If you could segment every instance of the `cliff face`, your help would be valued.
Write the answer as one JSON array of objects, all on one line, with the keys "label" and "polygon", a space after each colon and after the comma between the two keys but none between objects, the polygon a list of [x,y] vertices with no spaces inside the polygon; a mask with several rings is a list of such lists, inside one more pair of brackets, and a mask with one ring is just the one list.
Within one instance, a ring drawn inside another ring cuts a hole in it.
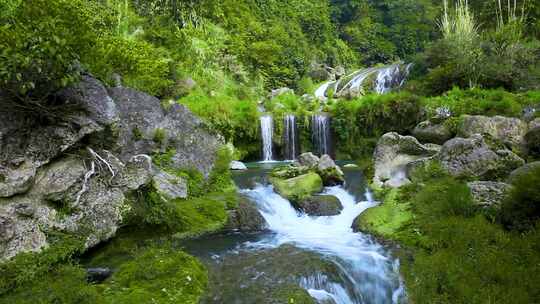
[{"label": "cliff face", "polygon": [[128,196],[156,179],[164,188],[171,189],[181,197],[187,197],[186,184],[180,179],[166,186],[167,180],[158,178],[167,174],[152,165],[152,155],[166,152],[171,156],[170,166],[174,169],[196,169],[207,177],[214,166],[217,150],[222,144],[219,138],[209,132],[203,123],[183,106],[174,104],[164,109],[157,98],[132,89],[120,87],[107,89],[103,84],[89,75],[85,75],[79,84],[63,90],[53,97],[62,109],[61,117],[39,121],[24,112],[6,110],[0,111],[0,260],[12,257],[23,251],[38,251],[48,245],[47,236],[50,232],[55,231],[81,235],[86,239],[85,246],[90,247],[113,236],[130,208]]}]

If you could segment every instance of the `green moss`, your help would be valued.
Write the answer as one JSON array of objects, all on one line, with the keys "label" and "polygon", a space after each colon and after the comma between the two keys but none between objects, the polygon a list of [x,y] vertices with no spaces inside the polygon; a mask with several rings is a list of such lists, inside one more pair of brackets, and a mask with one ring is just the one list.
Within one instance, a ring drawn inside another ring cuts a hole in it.
[{"label": "green moss", "polygon": [[362,213],[354,223],[356,230],[367,232],[379,237],[387,239],[392,239],[396,238],[396,234],[400,232],[403,228],[412,218],[412,213],[410,210],[410,203],[406,202],[401,202],[397,200],[399,190],[393,188],[386,196],[383,202],[379,205],[368,209]]},{"label": "green moss", "polygon": [[39,304],[59,303],[64,304],[76,303],[87,304],[101,303],[102,299],[96,287],[87,283],[85,270],[78,266],[67,264],[50,270],[24,285],[12,291],[1,299],[2,303]]},{"label": "green moss", "polygon": [[157,128],[154,132],[153,140],[155,143],[162,144],[165,142],[167,135],[165,130],[161,128]]},{"label": "green moss", "polygon": [[306,290],[297,286],[288,286],[283,288],[280,288],[272,295],[272,299],[278,301],[278,303],[289,304],[315,304],[317,303],[314,298],[312,298]]},{"label": "green moss", "polygon": [[175,251],[168,249],[151,249],[139,255],[132,261],[123,264],[110,280],[104,293],[108,303],[168,303],[197,304],[207,285],[207,272],[203,265],[193,257],[181,251]]},{"label": "green moss", "polygon": [[40,278],[61,263],[70,262],[73,256],[81,252],[84,244],[84,237],[68,235],[64,233],[50,232],[47,239],[50,245],[39,253],[31,252],[22,253],[8,261],[4,262],[0,264],[0,296],[10,291],[18,288]]},{"label": "green moss", "polygon": [[321,192],[323,188],[323,183],[321,177],[317,174],[312,172],[289,179],[284,179],[273,177],[270,179],[276,190],[279,194],[293,202],[297,202],[314,194]]}]

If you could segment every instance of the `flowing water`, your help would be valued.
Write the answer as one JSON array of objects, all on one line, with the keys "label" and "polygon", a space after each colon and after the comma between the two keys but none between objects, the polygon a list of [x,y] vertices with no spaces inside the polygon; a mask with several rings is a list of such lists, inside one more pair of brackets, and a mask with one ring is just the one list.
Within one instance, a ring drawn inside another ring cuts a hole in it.
[{"label": "flowing water", "polygon": [[321,113],[312,116],[311,126],[312,136],[312,141],[314,148],[314,153],[320,156],[326,154],[331,154],[332,140],[330,126],[330,118],[327,114]]},{"label": "flowing water", "polygon": [[297,122],[296,121],[296,115],[289,114],[284,117],[283,141],[284,153],[284,158],[287,160],[295,160],[298,155],[299,150]]},{"label": "flowing water", "polygon": [[[367,88],[379,94],[383,94],[387,93],[393,89],[400,88],[405,82],[410,70],[411,64],[393,64],[382,67],[373,67],[359,70],[343,78],[349,81],[341,81],[342,79],[322,84],[315,92],[315,96],[322,100],[326,99],[329,88],[333,88],[336,96],[358,95],[360,93],[364,94],[363,89]],[[369,83],[366,83],[367,80],[373,81]]]},{"label": "flowing water", "polygon": [[[268,297],[284,286],[296,285],[306,290],[320,304],[371,304],[406,303],[406,298],[402,282],[399,275],[399,261],[393,258],[385,248],[368,235],[353,232],[351,228],[352,222],[361,212],[377,204],[365,187],[360,171],[356,169],[345,169],[347,185],[325,188],[325,194],[334,195],[340,200],[344,208],[338,216],[313,217],[300,213],[291,206],[290,202],[275,193],[272,186],[264,181],[269,171],[265,169],[253,169],[237,174],[235,178],[237,185],[242,188],[241,193],[255,204],[267,222],[269,232],[251,238],[231,241],[227,250],[211,250],[199,256],[205,259],[211,274],[211,291],[203,303],[275,303],[267,301]],[[212,239],[207,242],[215,245],[217,239]]]},{"label": "flowing water", "polygon": [[[267,222],[268,230],[257,234],[236,233],[223,235],[214,235],[189,241],[181,240],[174,245],[198,257],[209,270],[209,288],[201,304],[274,304],[290,302],[281,297],[282,293],[297,289],[304,289],[319,304],[376,304],[407,303],[404,288],[399,275],[399,261],[391,256],[389,251],[368,235],[352,232],[351,225],[356,216],[367,208],[376,205],[366,187],[360,170],[344,168],[347,183],[343,186],[326,187],[324,193],[338,197],[344,208],[338,216],[310,217],[292,208],[290,202],[275,193],[266,178],[275,163],[260,163],[255,166],[248,164],[249,170],[233,173],[235,182],[243,195],[255,205]],[[149,240],[156,237],[151,231],[144,235],[129,232],[128,237],[140,239],[132,240],[119,236],[108,246],[108,250],[98,250],[86,264],[95,267],[109,267],[116,268],[126,260],[125,251],[116,252],[127,244],[133,243],[133,250],[140,251]]]},{"label": "flowing water", "polygon": [[264,115],[260,117],[261,132],[262,142],[262,152],[263,158],[262,160],[267,162],[269,161],[273,161],[273,120],[272,116],[268,115]]}]

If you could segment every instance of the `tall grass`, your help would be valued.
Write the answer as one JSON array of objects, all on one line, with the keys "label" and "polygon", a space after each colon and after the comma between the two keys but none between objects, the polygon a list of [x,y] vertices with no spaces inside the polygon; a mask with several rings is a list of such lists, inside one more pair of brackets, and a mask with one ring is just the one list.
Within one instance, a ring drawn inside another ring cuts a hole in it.
[{"label": "tall grass", "polygon": [[479,37],[478,26],[475,21],[474,17],[469,8],[467,0],[458,0],[455,5],[455,14],[452,16],[449,12],[447,0],[443,0],[444,9],[444,13],[439,24],[444,38],[447,39],[457,40],[466,42],[473,41]]}]

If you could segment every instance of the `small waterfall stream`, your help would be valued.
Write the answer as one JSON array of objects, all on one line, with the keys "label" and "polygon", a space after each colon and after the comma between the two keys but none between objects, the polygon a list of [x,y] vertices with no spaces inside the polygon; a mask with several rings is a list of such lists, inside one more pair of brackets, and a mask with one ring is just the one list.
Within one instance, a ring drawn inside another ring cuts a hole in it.
[{"label": "small waterfall stream", "polygon": [[340,200],[344,208],[341,214],[336,216],[312,217],[297,212],[288,201],[274,192],[272,186],[259,185],[253,189],[241,191],[254,201],[274,234],[272,238],[262,240],[250,245],[256,248],[275,248],[285,244],[293,244],[299,248],[320,253],[335,263],[341,271],[341,278],[338,282],[322,273],[317,273],[304,277],[300,281],[300,285],[308,291],[310,295],[321,303],[352,304],[372,304],[403,303],[405,297],[398,270],[399,262],[389,257],[384,249],[365,235],[358,233],[354,233],[350,227],[355,217],[368,208],[374,206],[376,202],[369,200],[356,203],[354,196],[341,187],[330,187],[325,189],[325,194],[334,195]]},{"label": "small waterfall stream", "polygon": [[299,151],[298,146],[299,146],[298,137],[298,133],[296,117],[297,116],[290,114],[284,116],[283,142],[284,152],[283,152],[285,160],[295,160],[298,155]]},{"label": "small waterfall stream", "polygon": [[[387,93],[393,89],[400,88],[405,82],[410,70],[411,64],[404,64],[398,63],[382,67],[373,67],[359,70],[337,81],[333,81],[322,84],[315,92],[315,96],[321,100],[326,100],[328,90],[330,87],[334,88],[335,96],[356,96],[359,94],[366,94],[362,90],[367,80],[373,81],[367,84],[367,88],[379,94],[383,94]],[[340,82],[343,79],[349,79],[341,86]],[[374,75],[374,78],[370,77]]]},{"label": "small waterfall stream", "polygon": [[267,162],[269,161],[273,161],[273,120],[272,116],[268,115],[264,115],[260,117],[261,132],[262,142],[262,152],[263,158],[262,160]]},{"label": "small waterfall stream", "polygon": [[311,126],[312,136],[312,141],[314,148],[314,153],[318,155],[331,154],[331,150],[332,140],[330,126],[330,118],[327,114],[321,113],[312,116]]}]

